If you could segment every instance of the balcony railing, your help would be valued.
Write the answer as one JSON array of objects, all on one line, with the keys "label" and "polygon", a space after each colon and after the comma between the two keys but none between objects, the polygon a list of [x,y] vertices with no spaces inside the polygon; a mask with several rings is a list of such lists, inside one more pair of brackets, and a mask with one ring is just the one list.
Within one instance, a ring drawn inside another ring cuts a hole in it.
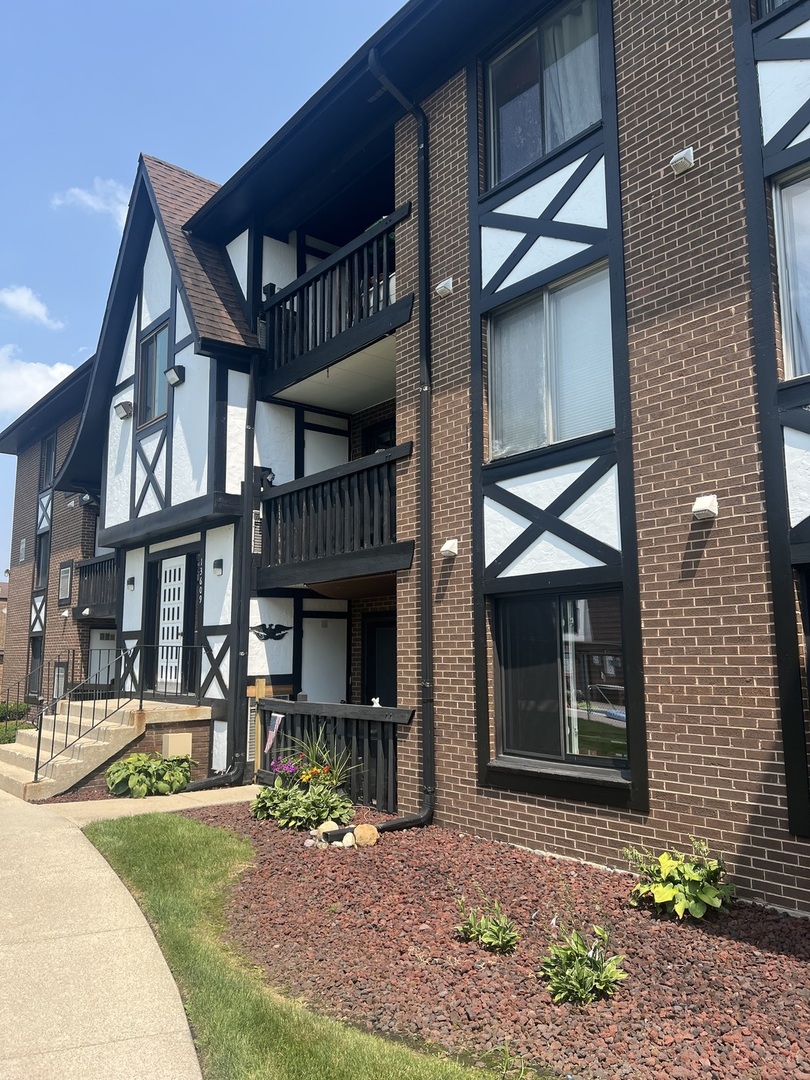
[{"label": "balcony railing", "polygon": [[[396,544],[396,470],[398,462],[410,456],[413,444],[407,443],[350,462],[327,471],[302,478],[277,487],[268,487],[263,491],[262,568],[275,568],[322,561],[322,570],[335,566],[327,561],[362,552],[372,555],[407,547],[409,554],[413,546]],[[380,572],[401,567],[369,567],[366,572]],[[317,580],[328,580],[321,575]]]},{"label": "balcony railing", "polygon": [[[407,203],[277,293],[272,285],[266,287],[267,297],[264,310],[269,375],[266,388],[271,392],[333,364],[403,324],[409,318],[413,300],[412,295],[396,298],[394,227],[411,213]],[[310,357],[305,365],[300,364],[303,357]],[[295,364],[295,372],[285,371]]]},{"label": "balcony railing", "polygon": [[104,555],[77,563],[79,585],[78,590],[78,607],[81,612],[88,607],[92,614],[113,614],[116,600],[117,582],[117,561],[114,554]]}]

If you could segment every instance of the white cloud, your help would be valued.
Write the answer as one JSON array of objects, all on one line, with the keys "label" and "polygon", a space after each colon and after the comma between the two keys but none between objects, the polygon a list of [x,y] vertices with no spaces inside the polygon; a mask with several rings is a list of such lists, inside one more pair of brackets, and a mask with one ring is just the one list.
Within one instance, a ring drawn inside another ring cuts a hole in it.
[{"label": "white cloud", "polygon": [[17,346],[10,344],[0,346],[0,385],[3,389],[0,399],[0,414],[3,418],[4,426],[22,413],[71,373],[75,369],[66,363],[47,364],[39,362],[27,362],[19,356]]},{"label": "white cloud", "polygon": [[77,206],[89,212],[108,215],[112,217],[120,229],[123,230],[127,212],[129,195],[127,189],[116,181],[110,179],[106,180],[96,177],[93,182],[92,190],[76,187],[71,188],[64,192],[52,195],[51,206],[57,208],[64,206]]},{"label": "white cloud", "polygon": [[57,320],[51,318],[44,302],[40,300],[28,286],[13,285],[8,287],[0,289],[0,306],[19,318],[39,323],[55,330],[62,329],[64,324]]}]

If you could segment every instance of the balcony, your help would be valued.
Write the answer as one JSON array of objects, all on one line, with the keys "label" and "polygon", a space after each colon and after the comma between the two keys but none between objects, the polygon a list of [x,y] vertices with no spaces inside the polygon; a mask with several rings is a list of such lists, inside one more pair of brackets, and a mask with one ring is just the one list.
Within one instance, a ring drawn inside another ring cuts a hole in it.
[{"label": "balcony", "polygon": [[[277,293],[269,285],[264,310],[268,369],[261,388],[263,397],[280,397],[319,405],[318,394],[324,391],[316,385],[311,394],[302,396],[289,389],[329,369],[329,401],[334,409],[343,374],[351,384],[361,372],[356,363],[342,373],[341,362],[367,349],[410,320],[414,294],[397,297],[394,227],[411,213],[407,203]],[[354,402],[354,411],[377,402]],[[375,357],[369,354],[368,365],[373,378]],[[393,383],[378,400],[392,396]]]},{"label": "balcony", "polygon": [[115,615],[117,587],[117,562],[115,554],[112,553],[76,563],[78,575],[78,601],[73,613],[77,619],[113,619]]},{"label": "balcony", "polygon": [[412,443],[407,443],[280,486],[266,488],[262,495],[262,556],[257,581],[259,591],[270,588],[387,574],[411,565],[414,541],[396,541],[396,464],[412,455]]}]

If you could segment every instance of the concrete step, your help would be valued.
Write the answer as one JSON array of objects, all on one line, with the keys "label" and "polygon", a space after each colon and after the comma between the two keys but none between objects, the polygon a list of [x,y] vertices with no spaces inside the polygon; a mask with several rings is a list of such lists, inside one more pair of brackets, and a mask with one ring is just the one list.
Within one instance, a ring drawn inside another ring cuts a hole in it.
[{"label": "concrete step", "polygon": [[25,798],[26,787],[31,785],[32,775],[31,770],[19,768],[9,763],[3,763],[0,767],[0,790],[4,791],[21,799]]}]

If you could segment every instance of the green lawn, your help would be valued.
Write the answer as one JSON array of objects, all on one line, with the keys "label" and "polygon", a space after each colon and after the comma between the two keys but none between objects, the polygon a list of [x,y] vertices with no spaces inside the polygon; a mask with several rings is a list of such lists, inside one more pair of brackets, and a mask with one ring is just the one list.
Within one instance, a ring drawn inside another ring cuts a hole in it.
[{"label": "green lawn", "polygon": [[200,1056],[205,1080],[464,1080],[487,1080],[508,1074],[499,1066],[497,1073],[465,1067],[438,1056],[418,1053],[399,1043],[386,1041],[314,1014],[267,989],[260,974],[221,940],[226,890],[252,858],[250,844],[229,831],[213,828],[174,814],[152,814],[90,825],[85,832],[131,890],[147,915],[181,991]]}]

